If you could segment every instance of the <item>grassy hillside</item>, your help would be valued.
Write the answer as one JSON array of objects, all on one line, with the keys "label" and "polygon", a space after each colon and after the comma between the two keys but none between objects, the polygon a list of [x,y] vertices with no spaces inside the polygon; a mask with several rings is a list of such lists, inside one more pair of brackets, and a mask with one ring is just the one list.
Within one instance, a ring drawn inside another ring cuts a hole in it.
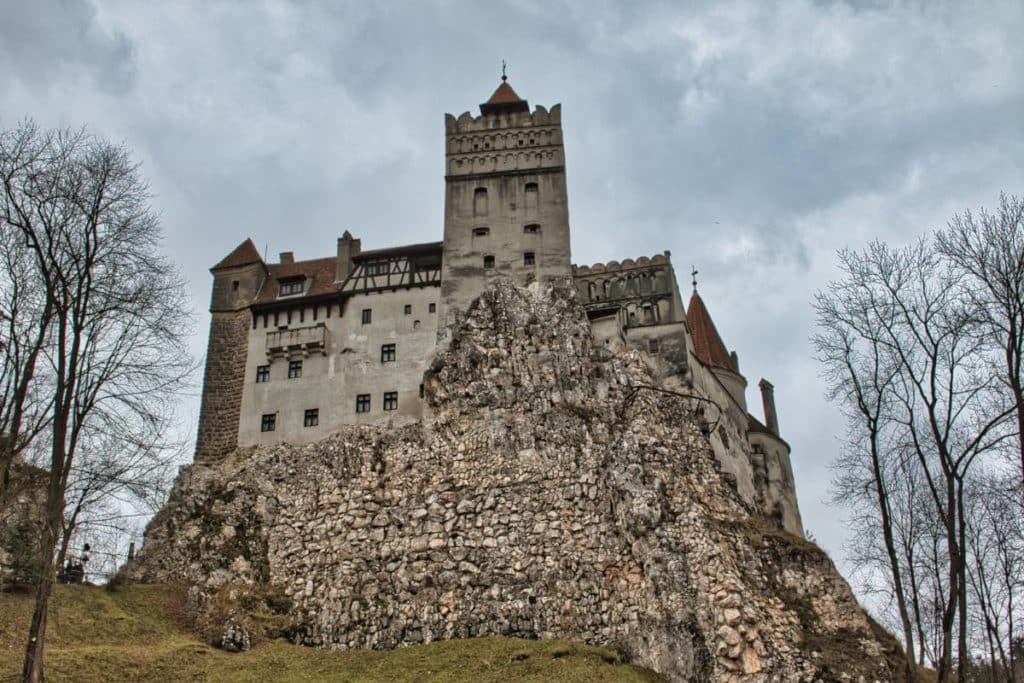
[{"label": "grassy hillside", "polygon": [[[443,642],[386,652],[315,650],[278,641],[263,642],[247,653],[230,654],[205,645],[181,627],[179,616],[180,597],[171,589],[159,586],[127,586],[110,593],[99,587],[70,585],[57,587],[52,604],[46,663],[48,680],[81,682],[122,680],[139,681],[399,681],[543,681],[596,683],[603,681],[655,681],[660,679],[644,670],[620,663],[614,651],[556,641],[529,641],[501,638],[487,638]],[[15,680],[19,674],[26,630],[31,614],[32,596],[0,594],[0,681]]]}]

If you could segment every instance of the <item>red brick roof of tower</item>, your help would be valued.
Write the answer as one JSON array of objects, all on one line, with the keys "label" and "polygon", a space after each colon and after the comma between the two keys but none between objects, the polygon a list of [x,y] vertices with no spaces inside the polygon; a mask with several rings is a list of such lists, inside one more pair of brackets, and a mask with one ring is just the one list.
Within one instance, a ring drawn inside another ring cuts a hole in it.
[{"label": "red brick roof of tower", "polygon": [[738,372],[725,346],[700,295],[695,290],[687,307],[686,317],[694,343],[694,349],[698,358],[706,365]]},{"label": "red brick roof of tower", "polygon": [[494,92],[486,104],[501,104],[516,103],[522,100],[510,85],[504,80]]},{"label": "red brick roof of tower", "polygon": [[258,250],[251,239],[246,239],[224,258],[210,269],[212,271],[243,266],[263,262]]}]

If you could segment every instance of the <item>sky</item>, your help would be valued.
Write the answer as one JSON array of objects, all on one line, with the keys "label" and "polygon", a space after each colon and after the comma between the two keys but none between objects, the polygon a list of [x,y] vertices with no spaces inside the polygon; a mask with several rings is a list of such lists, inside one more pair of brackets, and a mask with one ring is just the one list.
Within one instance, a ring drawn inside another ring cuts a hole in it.
[{"label": "sky", "polygon": [[[809,339],[814,332],[813,294],[837,276],[835,250],[878,239],[900,245],[943,225],[957,211],[995,206],[1000,192],[1024,193],[1024,2],[809,2],[805,0],[652,3],[556,0],[367,2],[0,0],[0,127],[12,127],[28,116],[44,126],[84,127],[130,148],[141,163],[163,222],[166,252],[182,267],[196,309],[191,348],[202,357],[208,324],[209,268],[248,236],[270,256],[294,250],[297,260],[332,255],[336,238],[349,229],[369,249],[442,239],[444,114],[476,110],[499,83],[502,59],[508,62],[509,83],[532,105],[562,104],[574,263],[588,264],[670,251],[683,292],[687,292],[691,264],[699,270],[699,289],[728,347],[738,352],[753,413],[760,416],[756,382],[762,376],[774,383],[782,436],[790,442],[804,525],[845,570],[843,510],[828,505],[830,470],[844,422],[828,401]],[[199,406],[193,398],[183,409],[183,429],[193,432]]]}]

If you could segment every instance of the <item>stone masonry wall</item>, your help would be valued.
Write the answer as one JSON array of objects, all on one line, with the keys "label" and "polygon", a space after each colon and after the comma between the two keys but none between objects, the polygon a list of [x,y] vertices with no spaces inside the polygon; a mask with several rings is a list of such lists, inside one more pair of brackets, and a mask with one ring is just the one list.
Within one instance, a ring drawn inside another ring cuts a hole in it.
[{"label": "stone masonry wall", "polygon": [[[613,353],[593,346],[588,321],[570,285],[524,289],[502,282],[482,293],[426,376],[429,419],[403,428],[350,427],[316,444],[239,450],[217,465],[185,467],[169,502],[149,527],[141,555],[123,574],[131,581],[186,581],[207,595],[256,589],[278,595],[273,604],[286,606],[293,641],[317,646],[381,648],[487,634],[558,638],[613,645],[674,681],[893,680],[894,641],[874,628],[833,566],[818,548],[755,516],[722,474],[696,414],[700,396],[670,379],[658,381],[640,351]],[[227,629],[236,635],[246,616],[236,612]]]},{"label": "stone masonry wall", "polygon": [[238,445],[238,429],[246,364],[249,329],[252,318],[248,309],[237,311],[212,311],[202,395],[195,458],[196,463],[213,462],[232,450]]}]

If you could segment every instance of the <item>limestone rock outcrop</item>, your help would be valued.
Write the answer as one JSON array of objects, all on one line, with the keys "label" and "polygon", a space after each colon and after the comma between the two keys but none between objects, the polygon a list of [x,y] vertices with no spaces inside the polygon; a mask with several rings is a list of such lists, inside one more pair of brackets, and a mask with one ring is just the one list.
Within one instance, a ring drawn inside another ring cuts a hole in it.
[{"label": "limestone rock outcrop", "polygon": [[647,355],[637,352],[614,354],[593,346],[588,321],[569,284],[523,289],[502,282],[476,299],[424,380],[431,414],[423,423],[399,428],[352,426],[316,444],[239,450],[221,464],[184,467],[169,501],[148,528],[144,549],[123,575],[133,581],[186,582],[211,593],[255,587],[275,594],[290,618],[289,638],[308,645],[379,648],[488,634],[561,638],[616,646],[635,661],[677,681],[893,680],[896,643],[871,622],[822,550],[754,515],[718,469],[699,407],[706,399]]}]

